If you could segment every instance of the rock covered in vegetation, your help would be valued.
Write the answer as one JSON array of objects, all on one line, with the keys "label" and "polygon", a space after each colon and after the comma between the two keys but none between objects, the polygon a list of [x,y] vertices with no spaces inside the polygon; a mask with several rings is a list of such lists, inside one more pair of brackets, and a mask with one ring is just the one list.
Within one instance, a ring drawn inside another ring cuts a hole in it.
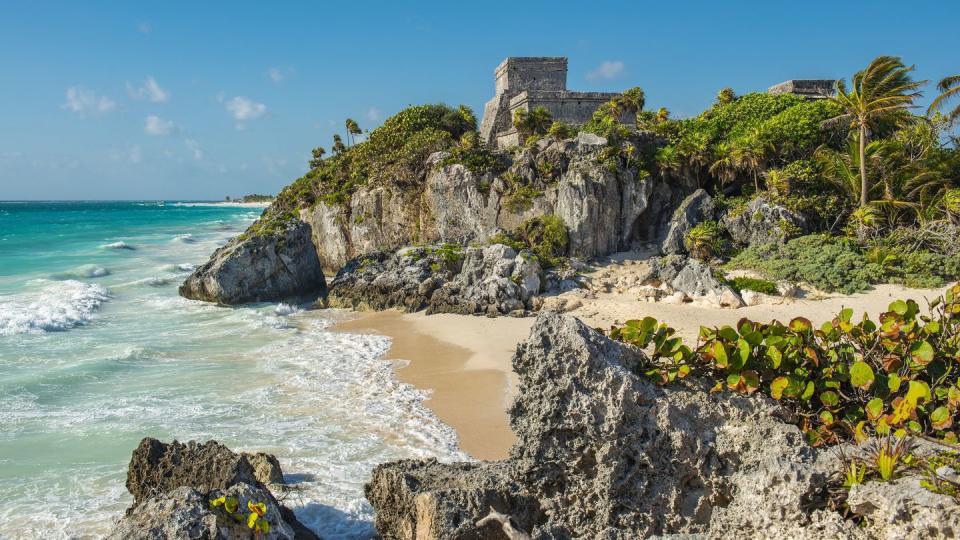
[{"label": "rock covered in vegetation", "polygon": [[331,282],[328,300],[330,306],[380,310],[397,307],[413,312],[426,309],[428,313],[450,313],[499,315],[523,313],[534,308],[534,298],[542,289],[542,271],[536,260],[528,254],[519,254],[507,245],[496,244],[482,248],[468,248],[464,250],[452,245],[406,248],[393,253],[378,252],[360,257],[349,262]]},{"label": "rock covered in vegetation", "polygon": [[311,237],[310,225],[298,220],[292,220],[284,225],[281,230],[268,232],[248,232],[233,239],[226,245],[216,250],[209,261],[194,271],[179,288],[179,295],[190,299],[207,301],[230,305],[261,301],[271,301],[293,297],[320,295],[325,292],[326,282]]},{"label": "rock covered in vegetation", "polygon": [[665,238],[661,244],[661,251],[665,254],[683,254],[687,252],[684,242],[687,235],[696,225],[704,221],[716,219],[716,209],[712,198],[704,189],[698,189],[686,198],[674,212],[670,220]]},{"label": "rock covered in vegetation", "polygon": [[[828,536],[843,536],[856,528],[827,510],[808,511],[803,502],[824,478],[815,451],[806,446],[798,428],[780,420],[777,404],[766,398],[712,394],[696,384],[666,388],[635,373],[644,360],[643,352],[610,340],[571,317],[544,313],[538,318],[527,341],[519,346],[513,365],[521,380],[520,392],[511,409],[511,426],[519,438],[505,463],[453,465],[406,461],[379,466],[366,492],[378,515],[406,517],[376,522],[381,536],[393,538],[503,538],[497,531],[478,529],[474,522],[487,514],[486,504],[512,517],[515,526],[537,538],[639,538],[662,534],[701,533],[716,537],[735,534],[805,537],[812,527]],[[435,522],[456,524],[438,532]]]},{"label": "rock covered in vegetation", "polygon": [[[112,533],[110,538],[198,538],[221,539],[242,537],[252,534],[245,521],[247,502],[264,503],[266,510],[264,517],[270,525],[269,533],[262,537],[282,539],[293,538],[314,539],[319,538],[299,523],[293,513],[278,502],[264,483],[282,481],[282,473],[275,457],[268,454],[238,454],[216,441],[180,443],[176,441],[168,444],[146,437],[134,451],[129,466],[126,486],[135,500]],[[221,496],[236,498],[240,503],[241,520],[240,524],[222,508],[212,508],[209,501]]]},{"label": "rock covered in vegetation", "polygon": [[759,245],[785,242],[788,238],[808,232],[808,220],[803,216],[784,207],[768,201],[762,197],[756,197],[746,207],[725,215],[721,221],[734,241],[740,245]]},{"label": "rock covered in vegetation", "polygon": [[603,161],[607,140],[583,132],[575,138],[562,141],[544,140],[542,145],[498,156],[509,164],[507,170],[474,170],[444,153],[432,155],[423,166],[426,178],[421,182],[364,185],[356,189],[344,204],[320,200],[300,213],[301,218],[311,225],[319,259],[325,269],[336,271],[354,257],[383,250],[390,251],[418,242],[464,244],[485,240],[500,230],[512,230],[529,218],[551,214],[560,216],[570,231],[570,255],[588,258],[630,248],[633,243],[655,239],[676,205],[692,188],[679,181],[667,182],[657,177],[640,175],[636,165],[614,160]]}]

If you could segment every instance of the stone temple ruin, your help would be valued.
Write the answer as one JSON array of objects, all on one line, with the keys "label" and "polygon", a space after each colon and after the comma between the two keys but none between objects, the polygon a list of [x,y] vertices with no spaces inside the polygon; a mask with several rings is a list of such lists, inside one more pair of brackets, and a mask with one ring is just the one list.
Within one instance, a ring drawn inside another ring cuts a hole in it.
[{"label": "stone temple ruin", "polygon": [[486,144],[498,148],[503,148],[520,144],[519,136],[512,123],[514,111],[522,109],[529,111],[542,106],[549,111],[554,119],[572,124],[582,124],[588,121],[600,105],[619,95],[615,93],[599,92],[574,92],[566,89],[567,57],[508,57],[495,70],[495,96],[486,104],[480,130],[481,137]]},{"label": "stone temple ruin", "polygon": [[811,99],[823,99],[831,97],[835,94],[835,80],[822,80],[802,79],[800,80],[789,80],[770,87],[767,92],[770,94],[779,94],[788,93],[797,95]]},{"label": "stone temple ruin", "polygon": [[[618,93],[600,92],[575,92],[566,89],[567,67],[567,57],[508,57],[495,68],[495,96],[486,103],[480,129],[480,134],[485,144],[500,149],[521,144],[517,130],[513,126],[512,118],[516,109],[529,111],[541,106],[549,111],[553,119],[576,125],[586,123],[602,104],[618,96]],[[768,88],[768,94],[790,93],[810,99],[821,99],[833,96],[835,91],[835,80],[798,80],[786,81]]]}]

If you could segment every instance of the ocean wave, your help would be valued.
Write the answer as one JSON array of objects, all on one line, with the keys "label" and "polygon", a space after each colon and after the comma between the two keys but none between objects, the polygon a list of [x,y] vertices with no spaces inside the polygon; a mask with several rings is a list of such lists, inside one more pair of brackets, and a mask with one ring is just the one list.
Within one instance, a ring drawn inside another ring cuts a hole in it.
[{"label": "ocean wave", "polygon": [[182,234],[174,236],[172,241],[184,243],[195,243],[196,241],[192,234],[186,233],[188,234]]},{"label": "ocean wave", "polygon": [[100,247],[104,249],[131,250],[135,250],[136,248],[122,241],[117,241],[119,242],[115,242],[102,245]]},{"label": "ocean wave", "polygon": [[164,266],[163,270],[174,273],[188,273],[193,271],[197,268],[195,264],[187,263],[183,263],[179,264],[172,264]]},{"label": "ocean wave", "polygon": [[161,287],[167,285],[173,281],[173,279],[168,277],[149,277],[140,279],[127,284],[127,285],[140,286]]},{"label": "ocean wave", "polygon": [[111,274],[110,270],[106,268],[91,264],[87,264],[68,271],[50,275],[52,279],[61,280],[104,277]]},{"label": "ocean wave", "polygon": [[101,286],[73,280],[58,281],[36,280],[44,284],[39,290],[6,297],[0,300],[0,335],[9,335],[67,330],[71,328],[89,323],[95,316],[97,309],[110,298],[108,290]]},{"label": "ocean wave", "polygon": [[286,316],[302,312],[304,310],[297,306],[281,302],[274,307],[274,313],[279,316]]}]

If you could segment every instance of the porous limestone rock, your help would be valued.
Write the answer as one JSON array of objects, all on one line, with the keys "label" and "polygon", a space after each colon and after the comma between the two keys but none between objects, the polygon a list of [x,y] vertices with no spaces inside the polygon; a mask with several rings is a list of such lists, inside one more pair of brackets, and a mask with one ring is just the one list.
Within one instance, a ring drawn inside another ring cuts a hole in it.
[{"label": "porous limestone rock", "polygon": [[709,264],[693,258],[673,255],[664,257],[652,258],[648,261],[648,267],[642,278],[644,284],[660,287],[665,285],[675,292],[683,293],[692,300],[719,307],[737,308],[745,305],[739,294],[715,276]]},{"label": "porous limestone rock", "polygon": [[709,385],[693,380],[665,387],[637,374],[646,356],[633,347],[610,340],[572,317],[542,313],[512,360],[520,379],[519,394],[510,410],[511,425],[518,438],[506,462],[444,465],[433,462],[394,462],[378,467],[366,492],[378,515],[377,527],[382,537],[402,539],[503,539],[502,531],[477,528],[476,521],[489,514],[488,504],[498,512],[512,516],[513,526],[537,539],[558,538],[634,539],[660,535],[700,535],[711,538],[744,537],[866,537],[853,523],[844,521],[836,512],[809,507],[809,495],[819,489],[835,463],[822,463],[796,426],[782,421],[786,414],[768,397],[709,393]]},{"label": "porous limestone rock", "polygon": [[[129,511],[117,524],[106,539],[111,540],[147,540],[170,539],[225,540],[251,537],[251,532],[246,523],[248,501],[266,504],[266,511],[263,517],[269,524],[269,531],[265,534],[259,533],[256,538],[266,540],[292,540],[299,537],[291,526],[284,519],[281,508],[266,489],[239,482],[226,489],[203,493],[186,485],[151,497]],[[239,521],[220,508],[211,508],[209,501],[221,496],[237,498],[239,505]]]},{"label": "porous limestone rock", "polygon": [[328,302],[332,306],[380,310],[398,306],[410,312],[426,309],[428,313],[445,313],[507,315],[535,309],[534,299],[542,290],[542,270],[534,258],[524,253],[518,254],[510,247],[499,243],[481,248],[468,248],[462,251],[444,251],[434,247],[405,248],[395,253],[380,252],[360,257],[349,262],[331,282]]},{"label": "porous limestone rock", "polygon": [[[125,517],[116,527],[110,538],[237,538],[232,527],[233,520],[210,509],[208,501],[223,495],[239,498],[244,509],[248,499],[267,504],[267,517],[271,527],[269,538],[296,538],[308,540],[319,539],[316,535],[299,523],[294,514],[276,500],[263,480],[282,479],[279,463],[273,455],[236,453],[216,441],[181,443],[177,441],[167,444],[152,438],[144,438],[134,451],[129,465],[126,485],[134,500]],[[243,529],[244,535],[250,535],[249,529]]]},{"label": "porous limestone rock", "polygon": [[872,538],[887,540],[896,540],[908,538],[956,538],[960,533],[960,507],[953,497],[932,492],[921,486],[919,478],[913,476],[896,479],[888,482],[869,482],[852,486],[847,501],[851,511],[855,514],[866,518],[866,532]]},{"label": "porous limestone rock", "polygon": [[296,297],[323,295],[327,286],[311,237],[310,225],[298,220],[293,220],[277,235],[244,234],[234,238],[224,246],[215,251],[208,262],[194,271],[179,288],[179,294],[186,298],[230,305],[262,301],[272,301]]},{"label": "porous limestone rock", "polygon": [[734,214],[729,213],[724,216],[721,221],[732,238],[738,245],[754,245],[776,243],[782,243],[794,233],[802,233],[808,229],[807,219],[803,216],[784,207],[768,201],[762,197],[757,197],[744,208]]},{"label": "porous limestone rock", "polygon": [[713,200],[707,192],[701,188],[685,198],[678,208],[674,212],[669,222],[667,234],[661,245],[661,252],[668,255],[673,254],[686,254],[685,240],[688,232],[701,222],[716,219],[716,212]]}]

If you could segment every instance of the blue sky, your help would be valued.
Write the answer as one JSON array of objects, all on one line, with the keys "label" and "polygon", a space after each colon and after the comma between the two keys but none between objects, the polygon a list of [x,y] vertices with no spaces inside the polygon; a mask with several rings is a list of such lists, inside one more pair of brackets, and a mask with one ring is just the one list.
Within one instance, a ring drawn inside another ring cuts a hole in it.
[{"label": "blue sky", "polygon": [[646,91],[648,107],[668,107],[676,116],[689,116],[707,107],[719,88],[730,85],[739,93],[762,89],[788,78],[846,78],[878,54],[894,54],[917,66],[917,78],[934,80],[960,71],[955,23],[960,17],[960,4],[953,2],[656,2],[348,2],[9,2],[0,5],[0,199],[219,199],[227,195],[276,191],[304,172],[311,147],[326,146],[348,116],[370,129],[405,105],[433,102],[470,105],[479,115],[493,91],[492,69],[506,56],[559,55],[569,56],[569,89],[615,91],[639,84]]}]

